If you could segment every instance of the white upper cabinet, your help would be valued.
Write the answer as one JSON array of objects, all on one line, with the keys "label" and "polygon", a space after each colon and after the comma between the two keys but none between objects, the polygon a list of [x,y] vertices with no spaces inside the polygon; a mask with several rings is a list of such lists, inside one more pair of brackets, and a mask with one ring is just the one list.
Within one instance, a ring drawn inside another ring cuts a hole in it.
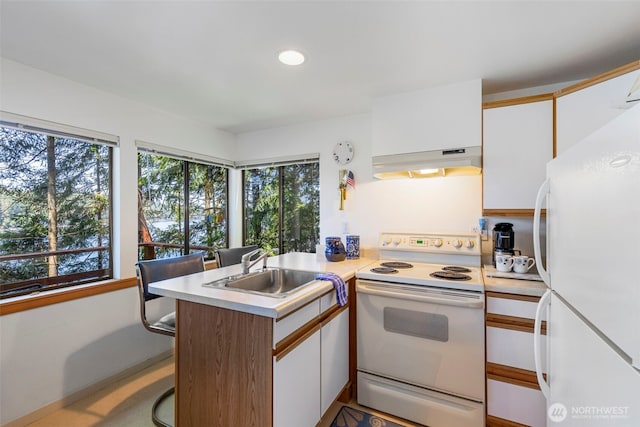
[{"label": "white upper cabinet", "polygon": [[374,100],[372,110],[372,155],[376,156],[475,146],[481,146],[482,84],[480,78],[464,82],[382,97]]},{"label": "white upper cabinet", "polygon": [[640,60],[588,80],[564,89],[557,92],[556,117],[556,155],[560,155],[569,148],[601,127],[637,103],[640,98]]},{"label": "white upper cabinet", "polygon": [[483,211],[485,215],[498,214],[529,215],[533,209],[538,188],[545,178],[547,162],[551,160],[553,155],[553,96],[546,95],[486,103],[483,112]]}]

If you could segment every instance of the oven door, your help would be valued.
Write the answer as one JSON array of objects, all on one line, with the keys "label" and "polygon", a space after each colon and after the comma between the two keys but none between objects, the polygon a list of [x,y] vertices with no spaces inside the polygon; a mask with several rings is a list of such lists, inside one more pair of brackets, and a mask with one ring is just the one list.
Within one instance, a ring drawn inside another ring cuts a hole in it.
[{"label": "oven door", "polygon": [[401,285],[365,280],[357,280],[357,338],[358,370],[379,376],[456,395],[484,403],[485,352],[484,347],[484,294],[421,286]]}]

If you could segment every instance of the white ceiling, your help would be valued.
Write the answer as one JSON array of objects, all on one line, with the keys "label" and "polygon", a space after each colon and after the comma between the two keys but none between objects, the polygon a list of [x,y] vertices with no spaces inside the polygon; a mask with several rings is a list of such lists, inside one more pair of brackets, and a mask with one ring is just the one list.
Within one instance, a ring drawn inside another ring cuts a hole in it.
[{"label": "white ceiling", "polygon": [[[0,56],[177,114],[209,123],[235,133],[369,111],[375,97],[482,77],[485,94],[587,78],[640,58],[640,1],[472,1],[282,1],[55,1],[0,1]],[[295,47],[307,54],[307,62],[295,69],[277,62],[278,51]]]}]

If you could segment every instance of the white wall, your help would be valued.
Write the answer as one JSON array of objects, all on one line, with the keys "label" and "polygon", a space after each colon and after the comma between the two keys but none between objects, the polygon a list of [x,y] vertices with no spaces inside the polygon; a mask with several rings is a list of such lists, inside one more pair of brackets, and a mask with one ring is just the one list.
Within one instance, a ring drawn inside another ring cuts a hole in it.
[{"label": "white wall", "polygon": [[[0,317],[0,424],[15,419],[170,349],[172,339],[147,332],[141,325],[138,313],[138,297],[135,289],[131,288]],[[9,61],[2,59],[0,78],[0,109],[13,113],[112,134],[120,136],[120,147],[114,151],[114,270],[116,279],[135,276],[134,264],[137,260],[137,164],[135,140],[182,148],[190,151],[223,158],[233,158],[233,135],[215,129],[208,125],[194,122]],[[158,311],[171,309],[169,302],[153,307]]]},{"label": "white wall", "polygon": [[[349,234],[360,234],[363,248],[375,246],[380,231],[469,231],[470,226],[476,224],[481,212],[481,176],[440,178],[416,180],[377,180],[373,178],[371,166],[371,115],[364,114],[241,134],[237,136],[237,160],[249,160],[316,152],[320,152],[320,188],[321,244],[326,236]],[[356,183],[355,190],[349,187],[344,211],[339,211],[338,172],[340,168],[333,160],[332,153],[334,145],[341,141],[350,141],[354,146],[354,161],[343,167],[353,171]]]}]

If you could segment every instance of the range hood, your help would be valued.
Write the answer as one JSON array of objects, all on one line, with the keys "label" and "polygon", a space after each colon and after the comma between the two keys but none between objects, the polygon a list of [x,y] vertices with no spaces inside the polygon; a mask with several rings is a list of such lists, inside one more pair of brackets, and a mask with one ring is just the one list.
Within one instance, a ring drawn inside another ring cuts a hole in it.
[{"label": "range hood", "polygon": [[482,166],[481,151],[481,146],[468,147],[408,153],[377,156],[372,157],[373,175],[379,179],[425,178],[451,176],[480,175]]}]

